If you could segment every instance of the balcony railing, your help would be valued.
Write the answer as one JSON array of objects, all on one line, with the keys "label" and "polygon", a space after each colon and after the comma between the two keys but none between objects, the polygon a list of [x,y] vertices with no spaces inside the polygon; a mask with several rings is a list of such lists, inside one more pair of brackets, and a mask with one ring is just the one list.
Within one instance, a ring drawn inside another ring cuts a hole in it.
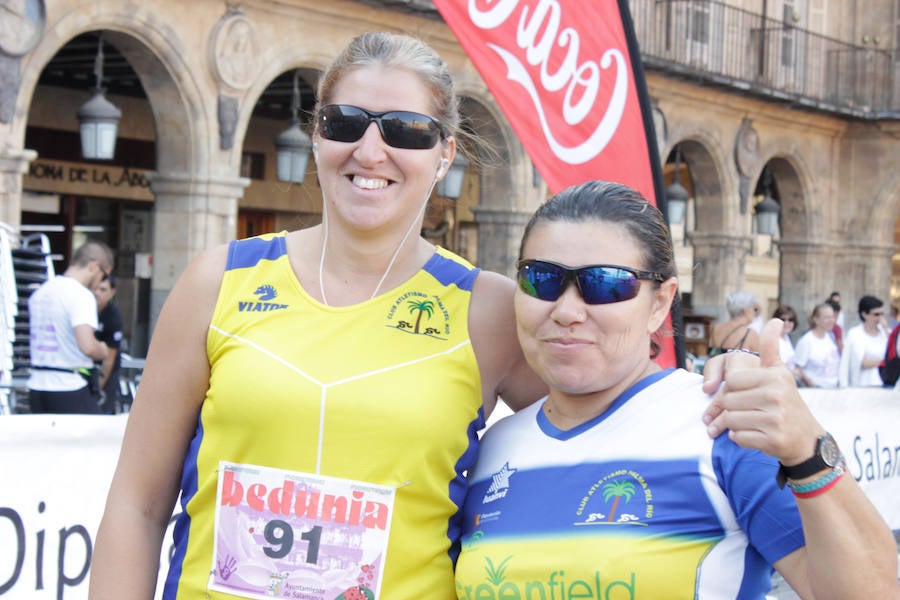
[{"label": "balcony railing", "polygon": [[900,118],[900,94],[897,79],[899,71],[890,51],[871,47],[855,46],[793,26],[793,20],[777,21],[712,0],[630,0],[630,6],[643,60],[647,69],[677,74],[816,109],[868,119]]}]

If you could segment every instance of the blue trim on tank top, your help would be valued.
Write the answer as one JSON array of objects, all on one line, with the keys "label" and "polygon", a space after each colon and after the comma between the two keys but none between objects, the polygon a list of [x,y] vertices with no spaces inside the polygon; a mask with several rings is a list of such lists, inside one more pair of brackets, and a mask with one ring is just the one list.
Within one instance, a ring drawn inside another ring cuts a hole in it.
[{"label": "blue trim on tank top", "polygon": [[468,482],[466,476],[466,472],[471,470],[475,462],[480,444],[478,432],[484,429],[486,422],[484,415],[484,409],[483,405],[478,408],[477,416],[467,427],[468,446],[455,464],[455,478],[449,482],[449,499],[456,505],[457,509],[448,521],[447,535],[450,542],[449,555],[455,566],[460,550],[460,543],[463,526],[463,507],[468,489]]},{"label": "blue trim on tank top", "polygon": [[470,268],[460,263],[440,254],[436,252],[427,262],[422,269],[430,274],[445,287],[452,284],[460,289],[471,292],[475,280],[481,269],[475,268]]},{"label": "blue trim on tank top", "polygon": [[189,447],[184,463],[181,484],[182,489],[180,503],[181,511],[178,515],[173,531],[173,539],[175,550],[170,563],[168,572],[164,582],[162,600],[175,600],[182,576],[183,564],[189,542],[191,519],[186,509],[187,504],[196,494],[198,490],[198,476],[197,463],[199,452],[204,436],[203,421],[198,417],[197,429]]},{"label": "blue trim on tank top", "polygon": [[226,270],[253,267],[262,260],[275,260],[286,254],[285,235],[278,234],[274,237],[267,239],[257,237],[234,241],[230,242]]},{"label": "blue trim on tank top", "polygon": [[[266,239],[259,237],[230,241],[228,256],[226,264],[226,271],[236,269],[253,267],[262,260],[275,260],[287,254],[286,244],[284,235],[279,234],[271,238]],[[475,268],[470,268],[454,260],[435,252],[422,269],[429,273],[444,286],[455,285],[460,289],[471,292],[475,280],[481,269]]]}]

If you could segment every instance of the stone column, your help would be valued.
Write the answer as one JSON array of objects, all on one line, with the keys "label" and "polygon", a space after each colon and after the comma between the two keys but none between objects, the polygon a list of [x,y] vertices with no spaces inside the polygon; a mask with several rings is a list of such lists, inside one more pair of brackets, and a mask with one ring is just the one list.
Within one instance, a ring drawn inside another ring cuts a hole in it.
[{"label": "stone column", "polygon": [[475,215],[478,226],[478,267],[486,270],[498,272],[510,276],[514,274],[521,236],[525,225],[531,216],[531,212],[523,212],[507,209],[501,209],[489,207],[473,207],[472,211]]},{"label": "stone column", "polygon": [[250,181],[245,178],[212,177],[181,173],[157,173],[150,176],[150,187],[155,195],[153,245],[154,249],[150,307],[151,332],[167,296],[191,259],[200,251],[232,240],[236,236],[238,201]]},{"label": "stone column", "polygon": [[[877,239],[860,239],[847,239],[837,243],[813,243],[800,241],[790,245],[781,244],[790,252],[790,263],[783,260],[781,286],[785,302],[798,302],[792,306],[804,317],[809,315],[816,304],[821,303],[834,289],[841,293],[845,332],[860,321],[857,313],[859,299],[864,295],[873,295],[881,299],[888,307],[891,302],[891,267],[895,246],[879,244]],[[799,288],[807,293],[801,296],[795,288]]]},{"label": "stone column", "polygon": [[724,232],[710,232],[702,231],[689,234],[694,249],[693,284],[692,302],[693,312],[697,314],[713,316],[718,319],[726,318],[725,299],[728,293],[741,289],[744,279],[746,257],[751,247],[751,239],[747,236]]},{"label": "stone column", "polygon": [[815,305],[824,301],[833,289],[841,290],[844,297],[849,297],[844,289],[845,285],[835,284],[843,277],[849,276],[849,273],[841,273],[834,261],[834,251],[831,245],[818,240],[791,239],[779,241],[781,259],[779,283],[780,291],[779,295],[782,303],[792,306],[797,313],[799,322],[796,328],[806,330],[806,320]]},{"label": "stone column", "polygon": [[886,245],[879,242],[884,240],[862,238],[852,241],[842,248],[841,252],[844,256],[844,268],[834,272],[836,282],[833,288],[842,291],[842,310],[845,314],[845,330],[859,323],[858,308],[859,299],[864,295],[873,295],[885,302],[885,313],[888,314],[892,299],[891,293],[892,261],[896,247],[893,243]]},{"label": "stone column", "polygon": [[17,149],[9,147],[0,147],[0,220],[17,230],[21,223],[22,175],[27,172],[30,162],[37,158],[37,153],[32,150]]}]

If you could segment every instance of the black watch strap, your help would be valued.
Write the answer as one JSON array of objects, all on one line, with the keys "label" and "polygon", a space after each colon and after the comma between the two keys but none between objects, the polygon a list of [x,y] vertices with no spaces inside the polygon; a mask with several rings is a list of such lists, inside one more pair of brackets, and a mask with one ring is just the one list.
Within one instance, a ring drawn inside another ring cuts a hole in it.
[{"label": "black watch strap", "polygon": [[834,439],[830,434],[826,433],[818,438],[813,456],[805,461],[793,466],[785,466],[779,462],[779,468],[776,478],[779,487],[783,488],[788,479],[795,480],[804,479],[829,468],[833,468],[844,460]]},{"label": "black watch strap", "polygon": [[789,467],[779,463],[779,470],[777,478],[779,486],[783,488],[787,479],[797,480],[809,477],[830,467],[820,455],[817,454],[809,459],[797,465]]}]

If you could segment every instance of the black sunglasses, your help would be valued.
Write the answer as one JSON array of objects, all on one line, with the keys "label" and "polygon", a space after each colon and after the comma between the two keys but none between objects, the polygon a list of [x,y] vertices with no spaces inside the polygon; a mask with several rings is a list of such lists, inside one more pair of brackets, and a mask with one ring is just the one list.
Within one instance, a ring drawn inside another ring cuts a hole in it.
[{"label": "black sunglasses", "polygon": [[110,273],[103,268],[103,267],[98,264],[98,269],[102,272],[103,276],[100,281],[103,282],[108,280],[110,276]]},{"label": "black sunglasses", "polygon": [[319,131],[324,138],[334,141],[345,142],[355,142],[362,138],[371,123],[376,122],[383,139],[389,146],[404,149],[429,149],[434,147],[438,141],[447,136],[444,128],[437,120],[427,115],[414,112],[397,110],[381,112],[373,112],[356,106],[343,104],[334,104],[321,107],[318,117]]},{"label": "black sunglasses", "polygon": [[572,268],[555,262],[540,260],[522,260],[517,263],[517,280],[519,288],[528,295],[546,301],[555,301],[562,295],[570,281],[574,281],[581,296],[587,304],[607,304],[629,300],[637,296],[640,288],[640,280],[650,280],[661,282],[665,279],[662,274],[613,265],[591,265]]}]

